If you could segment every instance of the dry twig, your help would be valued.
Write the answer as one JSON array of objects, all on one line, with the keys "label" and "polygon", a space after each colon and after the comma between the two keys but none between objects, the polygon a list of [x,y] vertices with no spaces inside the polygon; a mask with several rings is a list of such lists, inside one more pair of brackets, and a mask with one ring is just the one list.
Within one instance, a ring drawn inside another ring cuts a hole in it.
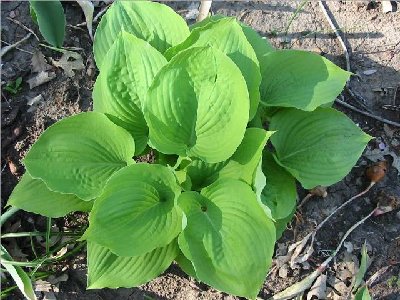
[{"label": "dry twig", "polygon": [[27,31],[31,33],[35,36],[36,40],[39,41],[39,39],[35,32],[31,29],[27,27],[27,26],[23,24],[19,21],[15,19],[13,19],[9,17],[7,17],[7,19],[13,22]]},{"label": "dry twig", "polygon": [[25,37],[18,41],[13,44],[7,46],[2,48],[1,49],[0,57],[4,56],[7,53],[11,50],[15,48],[22,43],[29,39],[32,35],[32,33],[28,33]]}]

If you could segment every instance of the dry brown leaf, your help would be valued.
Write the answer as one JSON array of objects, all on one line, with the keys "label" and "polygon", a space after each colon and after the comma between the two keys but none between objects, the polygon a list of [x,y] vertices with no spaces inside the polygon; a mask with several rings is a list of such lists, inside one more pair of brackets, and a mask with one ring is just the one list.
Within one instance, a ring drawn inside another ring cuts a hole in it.
[{"label": "dry brown leaf", "polygon": [[79,53],[71,51],[66,51],[58,61],[54,60],[52,60],[53,65],[64,70],[66,76],[71,77],[75,76],[74,70],[80,70],[84,69],[85,66],[84,66],[82,57]]},{"label": "dry brown leaf", "polygon": [[326,299],[326,294],[327,284],[326,286],[327,279],[327,275],[323,274],[321,274],[316,280],[315,282],[308,293],[307,294],[307,300],[312,300],[314,295],[314,297],[317,297],[314,299]]},{"label": "dry brown leaf", "polygon": [[33,54],[31,61],[31,69],[33,73],[39,73],[43,71],[47,71],[51,69],[52,68],[46,61],[44,56],[40,50],[36,50]]},{"label": "dry brown leaf", "polygon": [[55,73],[43,71],[41,72],[40,72],[35,76],[28,80],[27,81],[29,84],[30,89],[32,89],[38,86],[50,81],[56,77]]}]

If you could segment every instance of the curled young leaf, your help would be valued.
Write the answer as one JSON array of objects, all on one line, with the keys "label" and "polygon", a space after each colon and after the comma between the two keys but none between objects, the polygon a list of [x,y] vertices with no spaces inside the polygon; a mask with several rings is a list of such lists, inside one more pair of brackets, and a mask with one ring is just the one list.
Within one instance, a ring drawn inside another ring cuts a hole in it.
[{"label": "curled young leaf", "polygon": [[224,54],[218,50],[210,47],[199,47],[182,51],[160,70],[149,89],[143,108],[145,118],[149,127],[149,137],[151,146],[163,153],[199,158],[209,163],[221,162],[229,158],[236,150],[243,138],[248,120],[248,112],[249,104],[246,84],[237,66]]},{"label": "curled young leaf", "polygon": [[169,7],[163,4],[150,1],[115,1],[102,18],[97,28],[94,39],[94,53],[97,66],[100,68],[105,58],[106,54],[111,47],[118,35],[120,31],[124,30],[147,42],[160,52],[162,53],[169,48],[182,42],[189,34],[189,30],[183,18],[176,13]]}]

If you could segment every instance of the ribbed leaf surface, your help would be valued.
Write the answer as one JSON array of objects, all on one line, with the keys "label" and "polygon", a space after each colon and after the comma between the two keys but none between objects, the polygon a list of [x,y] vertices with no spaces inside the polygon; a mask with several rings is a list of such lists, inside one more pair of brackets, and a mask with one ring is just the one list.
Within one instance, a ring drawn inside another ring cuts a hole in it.
[{"label": "ribbed leaf surface", "polygon": [[108,52],[95,85],[93,95],[93,106],[94,111],[105,113],[113,122],[129,131],[132,135],[135,141],[136,155],[140,154],[146,147],[148,139],[148,128],[142,112],[142,105],[148,89],[157,72],[166,64],[166,59],[148,43],[128,33],[123,31],[119,35],[115,42]]},{"label": "ribbed leaf surface", "polygon": [[134,152],[134,142],[130,134],[122,128],[116,125],[103,114],[95,112],[86,112],[62,120],[49,127],[32,147],[24,159],[24,163],[30,175],[34,178],[41,178],[50,190],[59,192],[74,194],[84,200],[91,200],[100,194],[107,180],[113,173],[127,165],[134,163],[132,159]]},{"label": "ribbed leaf surface", "polygon": [[87,253],[88,261],[88,289],[113,288],[126,287],[126,288],[139,286],[155,278],[167,269],[178,254],[179,250],[176,239],[164,247],[158,248],[148,253],[139,256],[125,257],[121,257],[114,254],[108,249],[93,242],[88,242],[88,249]]},{"label": "ribbed leaf surface", "polygon": [[243,138],[248,118],[248,112],[249,104],[246,84],[238,68],[228,57],[218,50],[210,47],[188,49],[175,56],[167,65],[162,68],[155,78],[149,90],[144,107],[144,115],[150,130],[149,135],[151,145],[159,151],[166,154],[177,154],[183,156],[196,157],[211,163],[219,162],[227,159],[233,154]]},{"label": "ribbed leaf surface", "polygon": [[183,253],[192,263],[198,279],[218,289],[232,294],[251,298],[255,298],[265,278],[268,268],[271,263],[275,240],[275,229],[272,221],[268,219],[257,200],[255,195],[250,186],[243,182],[231,179],[220,179],[208,187],[202,190],[201,194],[194,192],[183,193],[179,199],[179,204],[182,208],[187,218],[187,225],[178,238],[179,246]]},{"label": "ribbed leaf surface", "polygon": [[311,189],[318,185],[328,186],[337,182],[347,175],[357,161],[371,137],[366,134],[351,121],[347,116],[340,112],[330,108],[319,108],[312,112],[307,112],[295,109],[284,109],[279,111],[271,118],[270,129],[278,131],[270,138],[276,150],[276,157],[278,162],[284,167],[307,189]]},{"label": "ribbed leaf surface", "polygon": [[239,23],[233,18],[223,18],[218,20],[212,20],[204,26],[198,27],[193,29],[189,37],[182,43],[168,50],[165,54],[168,59],[170,59],[181,51],[192,47],[211,46],[225,53],[239,68],[246,82],[249,93],[250,105],[249,119],[253,118],[256,112],[260,98],[260,94],[259,90],[261,79],[259,65],[256,54],[247,39]]},{"label": "ribbed leaf surface", "polygon": [[180,189],[172,172],[165,166],[140,163],[126,167],[110,178],[101,196],[97,198],[89,217],[90,225],[83,238],[101,245],[109,249],[114,253],[121,256],[132,256],[141,255],[168,244],[182,231],[182,211],[176,204]]},{"label": "ribbed leaf surface", "polygon": [[95,34],[94,45],[94,53],[97,66],[100,68],[106,54],[111,47],[118,35],[120,31],[124,30],[148,42],[155,48],[162,53],[167,49],[180,43],[189,35],[189,30],[184,20],[170,8],[164,4],[148,1],[116,1],[108,10],[101,20]]}]

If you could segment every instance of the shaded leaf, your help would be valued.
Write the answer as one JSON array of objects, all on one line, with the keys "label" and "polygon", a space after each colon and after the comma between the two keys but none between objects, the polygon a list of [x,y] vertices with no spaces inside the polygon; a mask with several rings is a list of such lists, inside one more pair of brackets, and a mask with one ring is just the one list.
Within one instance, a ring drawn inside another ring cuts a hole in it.
[{"label": "shaded leaf", "polygon": [[367,288],[368,287],[361,287],[363,288],[359,289],[355,295],[354,300],[372,300],[372,297],[371,297],[369,292]]},{"label": "shaded leaf", "polygon": [[45,40],[52,45],[56,47],[62,47],[64,39],[66,22],[63,8],[60,1],[55,0],[53,1],[44,1],[30,0],[30,7],[32,8],[41,33]]},{"label": "shaded leaf", "polygon": [[263,69],[261,69],[262,78],[261,91],[261,103],[267,106],[286,107],[293,107],[307,111],[311,111],[320,106],[332,102],[340,93],[352,73],[343,70],[325,58],[313,53],[299,50],[280,50],[269,53],[262,59],[263,65]]},{"label": "shaded leaf", "polygon": [[270,129],[278,131],[271,137],[271,141],[275,148],[277,162],[293,175],[306,189],[311,189],[318,185],[328,186],[337,182],[347,175],[357,161],[371,137],[358,128],[347,116],[340,112],[330,108],[319,108],[312,112],[307,112],[295,109],[284,109],[279,111],[271,118]]},{"label": "shaded leaf", "polygon": [[188,49],[193,47],[210,46],[215,48],[221,51],[229,57],[239,68],[246,82],[249,94],[250,104],[249,121],[253,118],[256,112],[260,98],[259,88],[261,81],[261,77],[257,57],[251,45],[247,40],[242,28],[234,18],[222,18],[218,20],[210,20],[206,25],[192,29],[190,36],[185,41],[178,45],[167,50],[165,56],[170,59],[182,50]]}]

